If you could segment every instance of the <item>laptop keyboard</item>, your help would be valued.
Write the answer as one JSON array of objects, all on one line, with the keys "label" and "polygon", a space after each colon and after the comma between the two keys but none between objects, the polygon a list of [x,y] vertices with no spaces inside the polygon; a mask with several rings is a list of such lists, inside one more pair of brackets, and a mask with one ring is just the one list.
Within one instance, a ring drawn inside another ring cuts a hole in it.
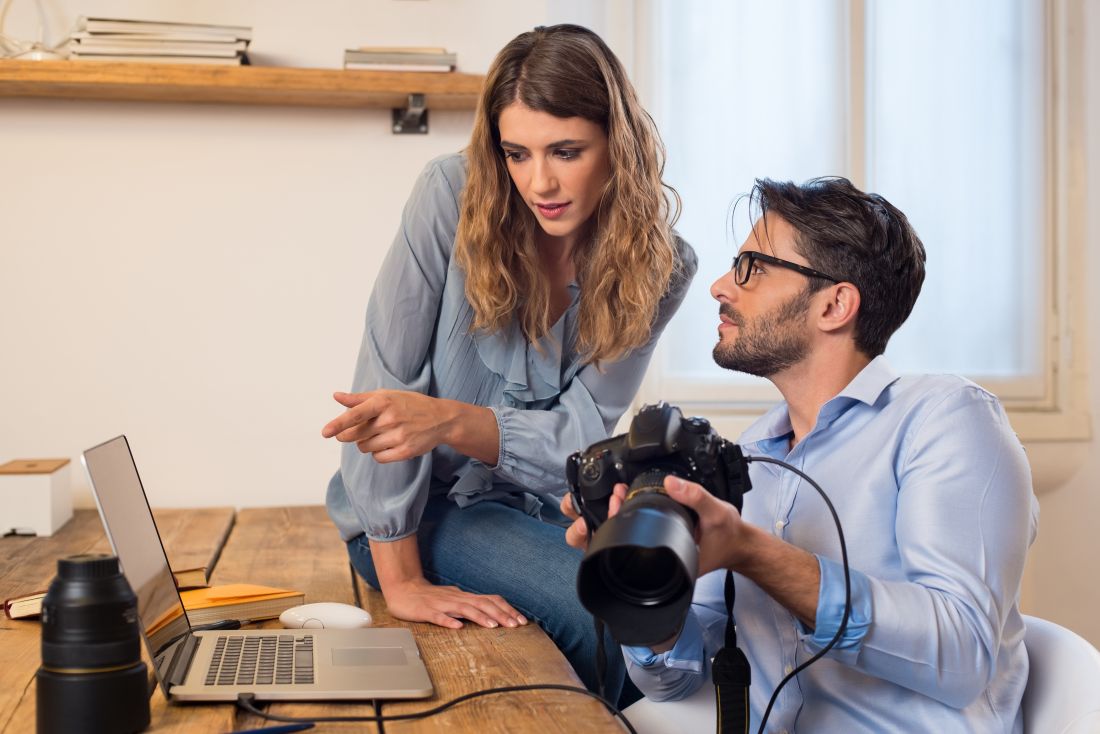
[{"label": "laptop keyboard", "polygon": [[205,680],[205,685],[272,685],[311,684],[315,682],[314,670],[313,635],[298,637],[291,635],[237,636],[218,636],[211,662]]}]

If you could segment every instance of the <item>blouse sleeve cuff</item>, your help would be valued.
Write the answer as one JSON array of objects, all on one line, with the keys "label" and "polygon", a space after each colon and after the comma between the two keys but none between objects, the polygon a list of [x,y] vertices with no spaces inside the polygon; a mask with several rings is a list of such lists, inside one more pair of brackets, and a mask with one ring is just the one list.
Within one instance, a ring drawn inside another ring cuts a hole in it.
[{"label": "blouse sleeve cuff", "polygon": [[497,424],[498,436],[498,456],[497,463],[493,466],[488,467],[490,471],[496,471],[501,468],[511,466],[515,464],[515,458],[508,454],[509,444],[507,437],[505,412],[508,410],[515,410],[497,406],[493,406],[489,408],[493,414]]},{"label": "blouse sleeve cuff", "polygon": [[369,529],[363,534],[370,540],[378,542],[392,542],[416,535],[418,529],[414,529],[390,535],[379,534]]},{"label": "blouse sleeve cuff", "polygon": [[[843,565],[834,560],[817,555],[820,572],[820,585],[814,631],[806,631],[804,624],[801,640],[806,651],[816,653],[826,646],[835,636],[843,620],[845,605],[845,586]],[[843,634],[829,653],[830,657],[851,665],[856,661],[864,638],[869,630],[871,615],[871,593],[869,580],[865,574],[850,568],[851,594],[851,608],[848,621]]]}]

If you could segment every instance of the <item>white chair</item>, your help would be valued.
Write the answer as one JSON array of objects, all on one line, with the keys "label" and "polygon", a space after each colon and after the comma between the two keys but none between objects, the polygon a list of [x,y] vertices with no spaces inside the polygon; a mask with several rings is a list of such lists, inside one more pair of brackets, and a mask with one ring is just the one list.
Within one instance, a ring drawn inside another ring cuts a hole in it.
[{"label": "white chair", "polygon": [[1029,676],[1023,699],[1024,734],[1097,734],[1100,730],[1100,652],[1087,641],[1075,633],[1052,622],[1024,614],[1025,642],[1030,662]]},{"label": "white chair", "polygon": [[622,711],[639,734],[708,734],[716,730],[715,688],[708,680],[695,694],[683,700],[657,703],[644,697]]},{"label": "white chair", "polygon": [[[1025,615],[1025,642],[1030,662],[1029,675],[1022,702],[1025,734],[1100,734],[1100,652],[1087,641],[1071,631],[1047,620]],[[662,703],[655,703],[644,698],[627,708],[624,713],[640,734],[674,734],[680,732],[712,732],[715,727],[714,688],[708,683],[692,696],[682,701]]]}]

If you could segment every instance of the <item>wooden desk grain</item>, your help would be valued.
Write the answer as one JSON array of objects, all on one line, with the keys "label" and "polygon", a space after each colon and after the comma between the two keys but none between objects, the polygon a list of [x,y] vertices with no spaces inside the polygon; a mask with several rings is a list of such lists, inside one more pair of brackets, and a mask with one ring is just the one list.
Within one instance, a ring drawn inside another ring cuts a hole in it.
[{"label": "wooden desk grain", "polygon": [[[432,699],[379,704],[384,715],[426,710],[462,694],[487,687],[540,683],[581,685],[565,659],[537,626],[489,630],[469,623],[458,632],[424,624],[407,624],[390,617],[380,594],[366,587],[352,575],[344,545],[321,506],[306,507],[245,509],[238,512],[211,577],[211,583],[251,582],[298,589],[305,593],[306,602],[327,601],[355,603],[357,587],[362,605],[371,611],[377,626],[407,626],[413,631],[436,690]],[[622,729],[598,703],[583,696],[563,692],[537,691],[489,696],[461,704],[433,718],[418,721],[385,723],[385,732],[462,732],[522,734],[526,732],[621,733]],[[95,513],[80,513],[58,537],[0,545],[0,590],[5,596],[41,588],[53,576],[56,556],[106,548]],[[14,733],[34,730],[34,673],[38,666],[38,623],[8,623],[0,629],[5,641],[13,624],[23,629],[18,634],[19,664],[0,666],[0,729]],[[152,731],[196,734],[266,726],[276,723],[238,712],[229,704],[168,705],[158,689],[152,700]],[[210,541],[210,530],[188,515],[209,511],[191,510],[156,513],[169,555],[176,559]],[[375,715],[372,704],[324,703],[267,703],[269,713],[301,717]],[[362,722],[321,724],[322,731],[378,731],[377,725]],[[278,622],[267,622],[264,627],[278,627]]]},{"label": "wooden desk grain", "polygon": [[[50,537],[34,538],[0,538],[0,599],[45,589],[56,573],[57,558],[83,553],[111,552],[97,512],[93,510],[77,510],[70,521],[57,533]],[[14,621],[0,616],[0,730],[14,734],[35,731],[35,693],[34,677],[40,662],[40,624],[36,621]],[[212,565],[233,523],[234,511],[228,507],[197,510],[159,510],[154,512],[170,561],[175,564]],[[156,709],[157,698],[164,705],[163,696],[158,692],[154,699],[154,727],[158,723]],[[222,716],[223,725],[231,724],[232,718]]]},{"label": "wooden desk grain", "polygon": [[[584,687],[570,665],[542,630],[534,624],[514,629],[501,628],[489,629],[467,622],[462,630],[451,630],[432,625],[402,622],[389,615],[382,595],[357,578],[360,597],[378,624],[386,626],[405,626],[413,630],[435,688],[432,699],[403,702],[385,702],[382,706],[383,715],[407,714],[432,708],[459,696],[485,688],[544,683]],[[475,732],[482,734],[510,734],[514,732],[537,732],[578,734],[625,731],[599,702],[577,693],[544,690],[490,695],[463,703],[439,715],[425,719],[384,724],[386,733]]]},{"label": "wooden desk grain", "polygon": [[[387,612],[382,596],[352,576],[346,551],[322,506],[240,510],[233,533],[225,547],[214,580],[219,583],[244,578],[257,583],[291,587],[304,591],[307,601],[337,601],[355,604],[354,578],[362,605],[371,612],[377,626],[406,626],[412,630],[436,690],[432,699],[381,703],[382,714],[399,714],[428,709],[462,694],[488,687],[542,682],[582,686],[570,666],[543,631],[533,624],[516,630],[482,628],[469,623],[458,632],[426,624],[408,624],[395,619]],[[562,692],[542,691],[490,696],[461,704],[435,717],[418,721],[384,723],[384,732],[464,732],[521,734],[525,732],[619,733],[623,731],[600,704],[581,695]],[[274,703],[267,710],[272,713],[300,717],[374,714],[369,705],[309,703]],[[374,731],[373,725],[364,723],[324,724],[325,730]],[[260,718],[241,716],[237,721],[242,728],[264,726]]]}]

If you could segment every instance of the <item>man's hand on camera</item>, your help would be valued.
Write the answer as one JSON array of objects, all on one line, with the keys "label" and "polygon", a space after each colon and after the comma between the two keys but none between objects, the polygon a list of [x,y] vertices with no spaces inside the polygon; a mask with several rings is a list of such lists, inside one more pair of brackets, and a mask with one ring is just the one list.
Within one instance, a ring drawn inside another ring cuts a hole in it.
[{"label": "man's hand on camera", "polygon": [[717,569],[737,568],[739,561],[744,557],[747,543],[747,536],[751,531],[751,527],[744,523],[737,509],[732,505],[715,497],[700,485],[669,474],[664,480],[664,488],[669,497],[694,510],[699,517],[696,539],[699,546],[699,576]]},{"label": "man's hand on camera", "polygon": [[[568,517],[574,520],[573,524],[566,530],[566,542],[571,546],[583,550],[587,550],[588,534],[587,525],[584,519],[580,517],[573,506],[571,495],[567,493],[563,498],[560,504],[560,510]],[[627,484],[619,483],[613,489],[613,494],[609,502],[609,510],[608,517],[614,516],[620,510],[627,491]]]},{"label": "man's hand on camera", "polygon": [[818,561],[814,555],[742,520],[736,508],[712,495],[699,485],[668,475],[663,486],[670,497],[698,512],[699,576],[717,569],[729,568],[749,578],[811,628],[815,625],[820,583],[820,571]]}]

